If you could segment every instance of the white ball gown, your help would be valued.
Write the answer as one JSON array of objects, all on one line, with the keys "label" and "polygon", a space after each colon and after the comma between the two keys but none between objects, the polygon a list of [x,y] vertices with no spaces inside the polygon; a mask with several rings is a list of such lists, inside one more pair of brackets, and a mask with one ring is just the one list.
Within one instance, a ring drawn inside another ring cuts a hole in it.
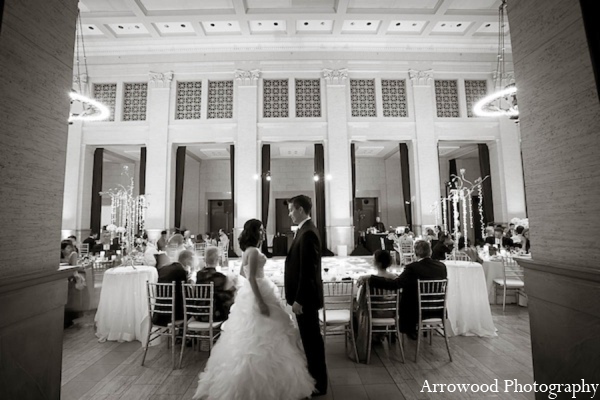
[{"label": "white ball gown", "polygon": [[[204,371],[199,376],[199,384],[193,399],[220,400],[293,400],[309,397],[314,389],[314,380],[308,372],[306,359],[294,320],[281,305],[278,287],[270,280],[264,277],[265,256],[260,252],[258,259],[257,281],[260,292],[271,313],[268,317],[261,314],[254,294],[248,281],[240,276],[242,282],[228,319],[223,326],[223,331],[212,351]],[[248,277],[248,267],[244,264],[244,272]]]}]

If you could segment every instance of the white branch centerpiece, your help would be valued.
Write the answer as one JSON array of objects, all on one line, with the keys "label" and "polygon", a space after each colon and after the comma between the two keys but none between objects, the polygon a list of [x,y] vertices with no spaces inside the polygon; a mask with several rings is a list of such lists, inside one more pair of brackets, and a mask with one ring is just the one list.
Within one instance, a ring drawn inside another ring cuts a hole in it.
[{"label": "white branch centerpiece", "polygon": [[[451,204],[453,212],[453,229],[454,237],[457,238],[462,226],[462,234],[466,237],[466,229],[468,222],[473,229],[473,193],[476,192],[479,199],[478,210],[480,218],[481,224],[482,237],[485,237],[485,229],[483,209],[483,192],[482,183],[490,176],[479,177],[473,183],[465,178],[466,169],[460,169],[460,175],[451,175],[452,180],[447,184],[451,187],[448,197],[443,198],[432,206],[432,213],[435,213],[436,227],[439,223],[440,207],[442,216],[442,227],[444,234],[448,233],[447,209]],[[462,220],[462,225],[459,221]]]},{"label": "white branch centerpiece", "polygon": [[126,187],[120,184],[116,188],[112,188],[104,192],[100,192],[101,196],[111,196],[111,224],[107,226],[107,230],[111,232],[111,238],[114,238],[115,233],[119,236],[120,240],[123,245],[124,255],[123,266],[128,261],[133,262],[133,257],[136,244],[135,241],[135,235],[145,229],[145,214],[147,206],[147,200],[145,195],[134,195],[134,178],[129,175],[129,166],[124,166],[121,174],[129,178],[129,185]]}]

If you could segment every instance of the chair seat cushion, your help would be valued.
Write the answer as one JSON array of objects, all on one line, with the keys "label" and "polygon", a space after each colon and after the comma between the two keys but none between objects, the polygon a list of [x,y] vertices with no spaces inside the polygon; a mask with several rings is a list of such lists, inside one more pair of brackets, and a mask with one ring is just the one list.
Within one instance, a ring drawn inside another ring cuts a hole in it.
[{"label": "chair seat cushion", "polygon": [[[198,321],[194,319],[190,319],[188,322],[187,327],[190,330],[208,330],[211,326],[210,322],[204,322]],[[212,323],[212,328],[215,329],[220,327],[223,323],[223,321],[217,321],[219,322],[214,322]]]},{"label": "chair seat cushion", "polygon": [[[351,317],[350,310],[344,309],[339,310],[326,310],[327,325],[333,325],[349,323]],[[323,323],[324,319],[323,310],[319,310],[319,318]]]},{"label": "chair seat cushion", "polygon": [[422,324],[443,324],[443,322],[441,318],[430,318],[421,321]]},{"label": "chair seat cushion", "polygon": [[[524,287],[524,282],[518,279],[507,279],[506,281],[506,285],[507,287],[518,288]],[[494,279],[494,283],[501,286],[504,286],[504,279],[500,278],[496,278],[498,279]]]},{"label": "chair seat cushion", "polygon": [[393,318],[372,318],[372,325],[377,326],[386,326],[395,325],[396,323],[395,319]]}]

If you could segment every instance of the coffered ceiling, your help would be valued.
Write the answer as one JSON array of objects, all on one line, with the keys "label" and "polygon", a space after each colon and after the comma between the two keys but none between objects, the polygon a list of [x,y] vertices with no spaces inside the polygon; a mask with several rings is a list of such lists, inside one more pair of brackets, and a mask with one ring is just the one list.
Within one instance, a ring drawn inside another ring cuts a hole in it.
[{"label": "coffered ceiling", "polygon": [[495,52],[497,43],[499,0],[81,0],[80,5],[84,35],[93,52],[94,44],[105,42],[116,44],[142,40],[146,43],[228,44],[235,43],[312,43],[316,45],[329,43],[388,43],[477,46],[478,51]]}]

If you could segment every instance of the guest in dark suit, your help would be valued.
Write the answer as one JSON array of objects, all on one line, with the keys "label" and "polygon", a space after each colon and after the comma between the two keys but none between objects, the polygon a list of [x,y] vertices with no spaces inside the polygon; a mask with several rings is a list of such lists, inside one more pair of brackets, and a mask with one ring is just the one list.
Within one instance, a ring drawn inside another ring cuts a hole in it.
[{"label": "guest in dark suit", "polygon": [[486,243],[492,245],[498,245],[498,249],[499,248],[513,247],[513,242],[511,238],[504,237],[504,231],[501,226],[494,228],[494,237],[486,237]]},{"label": "guest in dark suit", "polygon": [[[401,275],[395,279],[387,279],[382,277],[374,276],[361,277],[359,280],[359,285],[363,284],[367,280],[369,283],[370,287],[381,288],[390,290],[401,289],[403,290],[400,302],[400,307],[399,311],[400,315],[400,332],[407,334],[413,340],[417,340],[418,308],[418,280],[430,280],[447,279],[447,273],[446,267],[442,262],[431,259],[431,248],[428,242],[424,241],[417,241],[415,244],[415,253],[417,261],[407,265]],[[425,315],[423,318],[438,317],[433,315]]]},{"label": "guest in dark suit", "polygon": [[167,246],[167,231],[165,230],[164,229],[161,233],[161,235],[156,244],[157,250],[160,251],[165,251]]},{"label": "guest in dark suit", "polygon": [[[181,284],[187,282],[187,272],[182,263],[176,262],[166,265],[157,262],[158,274],[158,283],[170,283],[175,282],[175,320],[182,320],[184,316],[182,290]],[[165,326],[172,322],[170,314],[156,313],[153,316],[152,322],[154,325]],[[180,254],[180,257],[186,257],[185,251]]]},{"label": "guest in dark suit", "polygon": [[88,248],[90,252],[91,251],[95,245],[98,237],[98,234],[96,233],[92,233],[89,237],[84,240],[83,239],[83,244],[88,244]]},{"label": "guest in dark suit", "polygon": [[383,233],[387,231],[383,222],[381,222],[381,218],[378,216],[377,218],[376,216],[376,220],[373,226],[373,227],[377,229],[378,232]]},{"label": "guest in dark suit", "polygon": [[441,235],[439,240],[433,248],[431,258],[434,260],[446,260],[446,254],[452,253],[454,247],[454,243],[450,235]]},{"label": "guest in dark suit", "polygon": [[321,245],[318,232],[310,217],[312,206],[310,198],[304,195],[299,195],[288,201],[289,215],[293,222],[299,226],[285,262],[285,272],[284,276],[286,300],[296,315],[301,338],[307,359],[308,370],[316,382],[315,386],[316,392],[312,395],[324,395],[327,391],[327,373],[324,344],[320,329],[318,312],[323,306],[323,288],[321,272]]},{"label": "guest in dark suit", "polygon": [[[210,245],[205,251],[205,260],[206,266],[196,273],[196,284],[208,284],[212,282],[214,287],[213,306],[213,321],[223,321],[227,319],[232,305],[233,305],[236,291],[235,287],[230,283],[225,275],[215,270],[219,259],[219,248]],[[208,322],[208,316],[200,321]]]}]

